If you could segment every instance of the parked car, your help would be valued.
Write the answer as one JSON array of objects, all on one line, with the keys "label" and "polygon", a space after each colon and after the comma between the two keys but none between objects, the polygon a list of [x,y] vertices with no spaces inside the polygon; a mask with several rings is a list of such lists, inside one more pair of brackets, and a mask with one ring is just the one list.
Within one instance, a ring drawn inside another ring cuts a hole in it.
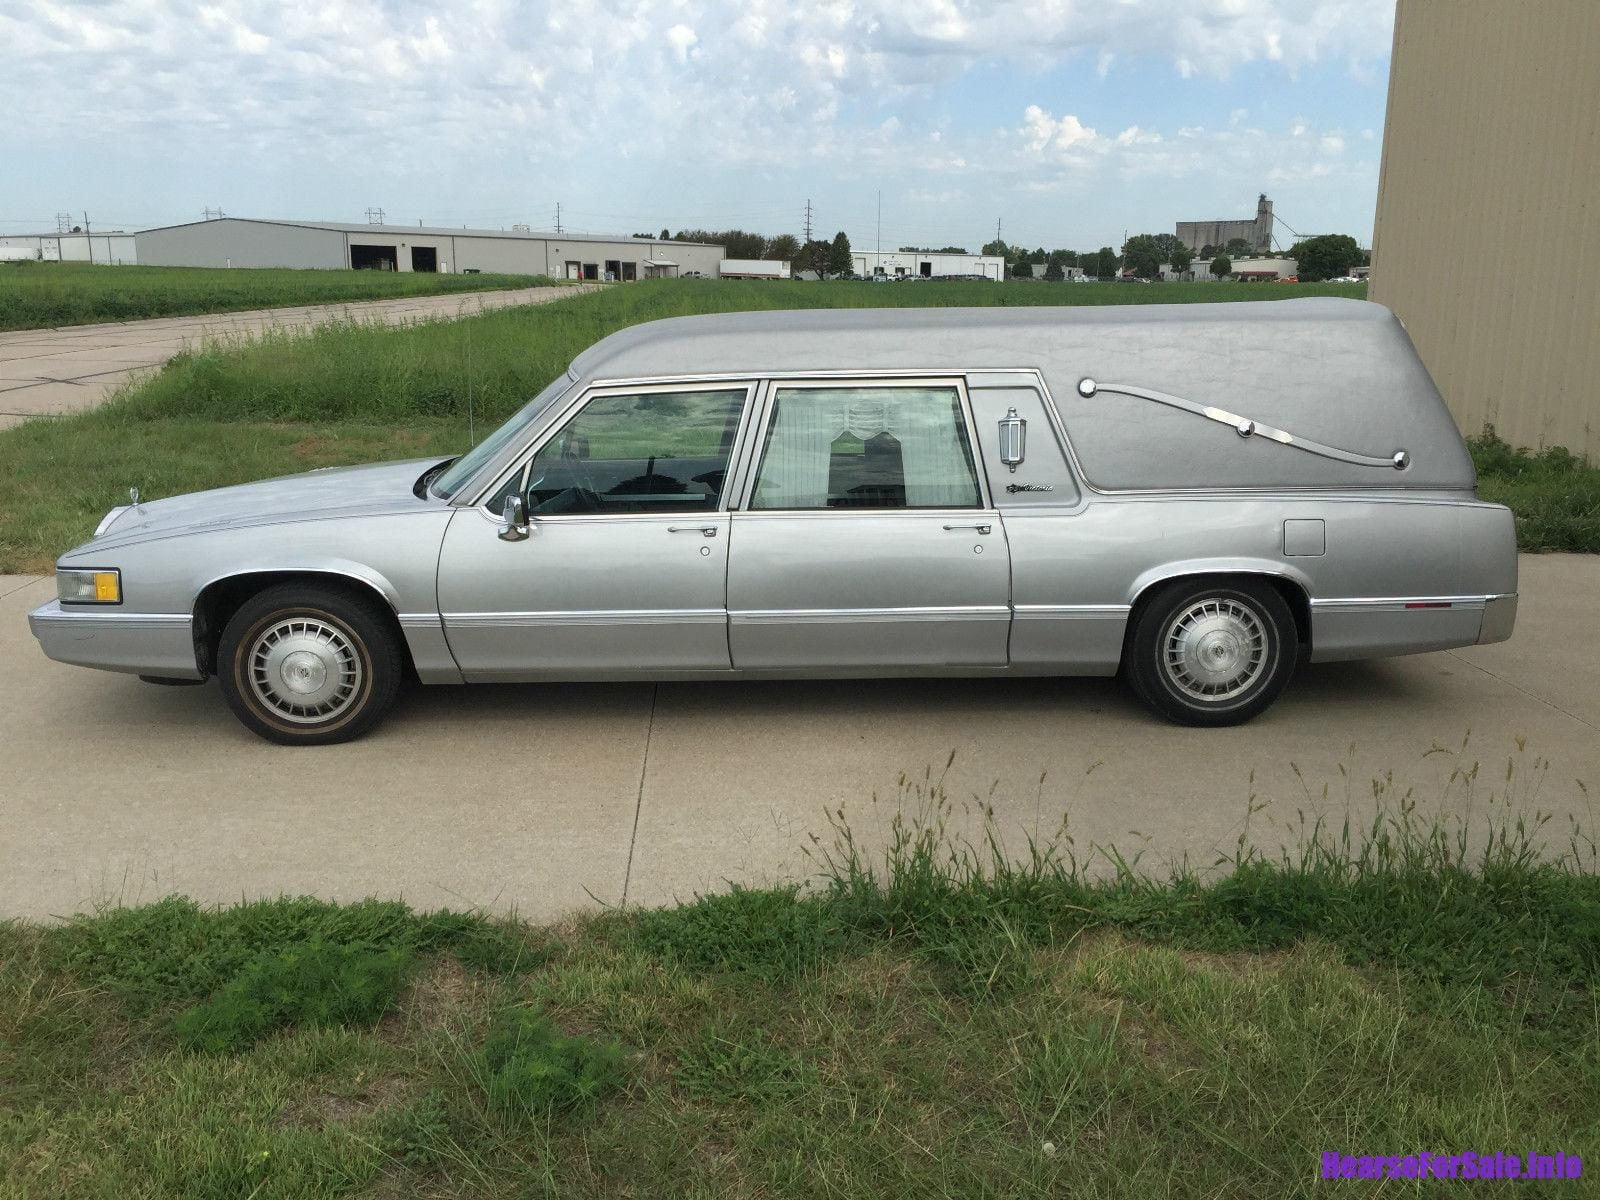
[{"label": "parked car", "polygon": [[[1441,649],[1508,638],[1517,608],[1512,514],[1478,499],[1465,445],[1397,319],[1374,303],[1315,298],[1257,304],[760,312],[674,319],[629,328],[596,344],[519,413],[460,457],[333,470],[118,507],[57,564],[58,598],[30,614],[31,629],[52,659],[173,682],[215,677],[243,724],[275,742],[345,741],[375,726],[411,672],[424,683],[1121,673],[1149,708],[1180,723],[1224,726],[1256,716],[1280,694],[1298,665]],[[1313,351],[1320,368],[1293,381],[1253,368],[1290,344]]]}]

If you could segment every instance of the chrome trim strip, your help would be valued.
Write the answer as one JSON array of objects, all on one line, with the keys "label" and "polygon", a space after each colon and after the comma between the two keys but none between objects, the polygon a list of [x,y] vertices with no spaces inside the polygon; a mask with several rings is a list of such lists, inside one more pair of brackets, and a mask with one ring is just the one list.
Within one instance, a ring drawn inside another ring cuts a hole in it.
[{"label": "chrome trim strip", "polygon": [[48,606],[29,614],[32,619],[56,623],[83,623],[99,628],[116,625],[127,625],[140,628],[159,627],[188,628],[194,620],[190,614],[167,614],[133,613],[113,609],[109,606],[86,606],[82,609],[61,607],[57,610],[48,610]]},{"label": "chrome trim strip", "polygon": [[441,624],[441,613],[399,613],[397,617],[402,629],[438,629]]},{"label": "chrome trim strip", "polygon": [[846,608],[818,609],[734,610],[728,614],[731,621],[738,624],[788,624],[858,622],[987,621],[1009,620],[1012,611],[1006,606],[963,606],[959,607],[922,607],[851,609]]},{"label": "chrome trim strip", "polygon": [[[1376,597],[1321,599],[1311,599],[1310,604],[1313,613],[1355,613],[1405,611],[1441,611],[1443,606],[1458,610],[1481,610],[1488,601],[1498,597],[1479,595],[1465,596]],[[1409,608],[1419,605],[1430,608]]]},{"label": "chrome trim strip", "polygon": [[1123,604],[1101,605],[1019,605],[1015,606],[1015,614],[1018,619],[1116,619],[1125,618],[1131,610],[1131,605]]},{"label": "chrome trim strip", "polygon": [[448,625],[460,628],[514,628],[591,625],[682,624],[715,624],[724,622],[727,614],[721,609],[681,609],[677,610],[579,610],[516,612],[442,613],[442,620]]},{"label": "chrome trim strip", "polygon": [[1205,405],[1163,392],[1131,385],[1099,383],[1090,377],[1079,380],[1077,391],[1081,397],[1090,398],[1101,392],[1113,393],[1147,400],[1179,409],[1231,427],[1243,438],[1258,436],[1319,456],[1355,465],[1404,470],[1411,458],[1405,449],[1398,449],[1387,457],[1364,455],[1324,444],[1213,406]]}]

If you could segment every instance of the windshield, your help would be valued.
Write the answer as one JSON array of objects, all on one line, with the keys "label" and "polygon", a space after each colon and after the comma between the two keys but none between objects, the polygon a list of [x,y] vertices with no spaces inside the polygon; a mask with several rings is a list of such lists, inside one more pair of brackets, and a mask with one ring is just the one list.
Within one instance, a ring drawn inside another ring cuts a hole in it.
[{"label": "windshield", "polygon": [[533,416],[565,392],[572,382],[566,374],[562,374],[529,403],[465,454],[458,458],[434,480],[430,489],[433,495],[446,500],[451,499],[472,477],[522,430]]}]

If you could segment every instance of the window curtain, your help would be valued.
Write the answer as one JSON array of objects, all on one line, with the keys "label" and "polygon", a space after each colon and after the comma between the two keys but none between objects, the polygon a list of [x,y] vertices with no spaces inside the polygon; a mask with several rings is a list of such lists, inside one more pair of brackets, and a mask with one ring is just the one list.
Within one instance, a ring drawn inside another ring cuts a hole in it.
[{"label": "window curtain", "polygon": [[908,507],[969,507],[978,502],[975,480],[959,440],[955,394],[949,389],[875,389],[781,390],[756,493],[757,508],[823,508],[827,506],[832,444],[846,432],[864,441],[887,432],[900,442]]}]

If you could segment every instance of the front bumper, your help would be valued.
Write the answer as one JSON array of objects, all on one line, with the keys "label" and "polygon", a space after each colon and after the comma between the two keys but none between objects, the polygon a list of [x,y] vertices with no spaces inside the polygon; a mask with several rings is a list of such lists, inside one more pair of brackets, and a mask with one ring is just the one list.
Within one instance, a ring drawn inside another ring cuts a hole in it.
[{"label": "front bumper", "polygon": [[190,614],[147,614],[116,611],[65,608],[55,599],[28,614],[30,629],[48,658],[64,663],[120,672],[168,678],[198,680],[206,677],[198,666]]}]

